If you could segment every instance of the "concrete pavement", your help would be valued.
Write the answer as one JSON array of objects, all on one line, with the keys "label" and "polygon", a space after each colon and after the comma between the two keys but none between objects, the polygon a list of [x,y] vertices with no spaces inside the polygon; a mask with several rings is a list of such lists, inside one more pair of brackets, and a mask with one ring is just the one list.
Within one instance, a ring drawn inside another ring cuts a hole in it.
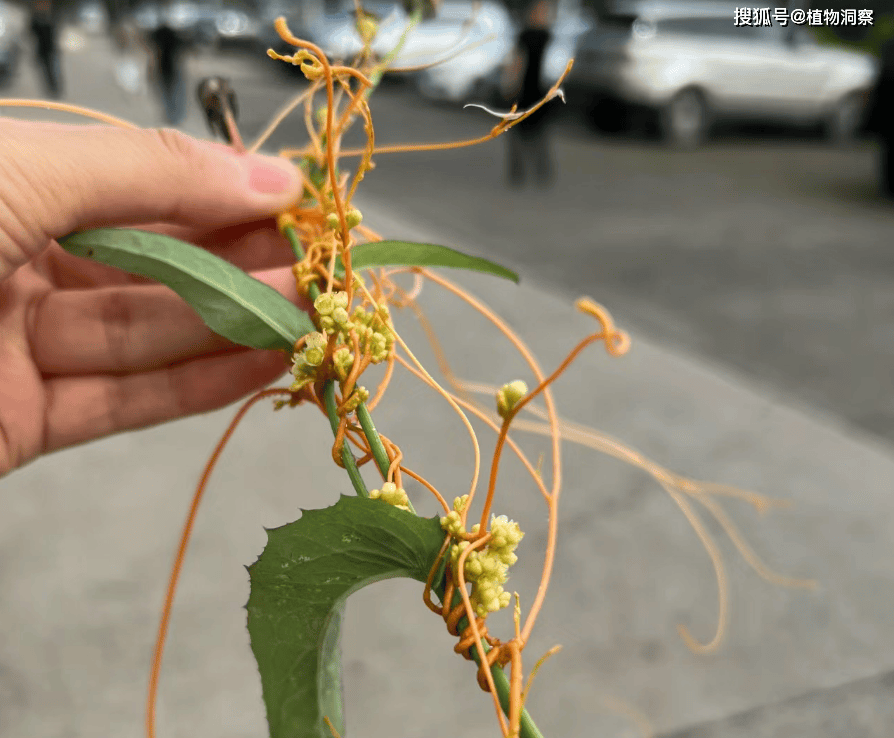
[{"label": "concrete pavement", "polygon": [[[894,459],[889,448],[836,420],[745,382],[731,372],[634,335],[633,350],[621,360],[592,348],[557,386],[558,405],[569,419],[594,425],[678,472],[790,499],[795,507],[760,519],[735,499],[723,504],[767,564],[783,573],[820,580],[817,592],[776,588],[753,575],[726,539],[722,541],[732,592],[730,635],[718,655],[691,655],[674,631],[681,621],[700,639],[710,639],[716,619],[716,592],[708,559],[687,522],[655,483],[626,465],[568,446],[564,455],[563,532],[553,587],[529,652],[529,664],[556,641],[566,648],[543,668],[528,705],[546,736],[637,736],[631,721],[611,712],[608,700],[624,700],[648,717],[657,731],[683,738],[794,735],[889,736],[894,634],[890,613],[894,576],[889,544],[894,532]],[[138,736],[149,659],[167,571],[188,499],[205,458],[235,410],[227,410],[53,454],[4,479],[0,539],[0,734],[4,738]],[[306,408],[272,414],[266,405],[251,412],[217,470],[196,530],[175,615],[162,683],[159,736],[264,736],[259,686],[244,626],[248,565],[264,545],[263,526],[279,526],[349,490],[343,474],[329,462],[330,438],[325,420]],[[490,701],[475,687],[473,669],[451,653],[452,640],[421,603],[418,584],[397,580],[355,594],[348,608],[344,647],[350,736],[496,736]],[[464,493],[469,477],[469,443],[459,422],[412,379],[398,374],[387,401],[374,415],[381,430],[400,444],[410,464],[450,495]],[[455,277],[508,317],[549,368],[593,325],[570,307],[575,296],[468,275]],[[519,362],[482,320],[433,285],[420,300],[451,350],[459,375],[495,384],[525,375]],[[545,529],[542,505],[517,466],[506,464],[497,511],[517,518],[527,533],[512,583],[531,602]],[[69,58],[73,96],[83,83],[83,102],[152,126],[156,112],[149,100],[114,102],[98,80],[104,53],[95,42]],[[365,221],[388,237],[434,241],[486,255],[480,245],[381,206],[364,207]],[[397,314],[398,330],[425,361],[424,338],[410,315]],[[202,120],[193,114],[186,128],[200,133]],[[26,75],[14,94],[28,95]]]}]

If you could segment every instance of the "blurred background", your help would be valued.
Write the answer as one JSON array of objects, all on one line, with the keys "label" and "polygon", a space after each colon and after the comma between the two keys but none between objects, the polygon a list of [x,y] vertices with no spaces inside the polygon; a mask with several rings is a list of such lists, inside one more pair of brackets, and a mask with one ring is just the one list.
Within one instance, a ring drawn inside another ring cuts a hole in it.
[{"label": "blurred background", "polygon": [[[871,0],[850,23],[834,4],[772,8],[772,26],[735,25],[735,4],[560,0],[547,13],[548,36],[540,68],[540,91],[546,90],[573,56],[577,60],[565,86],[567,104],[551,101],[545,123],[531,136],[506,137],[480,147],[443,153],[382,156],[361,191],[364,198],[393,202],[463,238],[474,238],[542,284],[566,291],[598,294],[631,324],[834,413],[887,441],[894,441],[894,340],[890,192],[890,145],[893,93],[883,91],[882,52],[894,35],[894,3]],[[176,0],[166,4],[121,0],[39,0],[3,5],[0,23],[0,75],[8,97],[54,97],[123,115],[144,125],[176,125],[208,135],[195,92],[199,80],[214,73],[229,78],[238,96],[241,133],[249,141],[305,82],[293,67],[267,58],[266,48],[287,51],[272,29],[273,19],[284,14],[294,32],[347,59],[360,47],[350,1]],[[517,98],[505,74],[521,32],[531,21],[525,2],[443,0],[435,17],[420,23],[395,63],[416,66],[447,56],[460,45],[472,49],[430,69],[387,76],[373,103],[378,142],[441,141],[480,135],[496,122],[484,110],[461,107],[470,102],[505,110]],[[377,0],[364,6],[381,20],[376,49],[391,49],[408,19],[403,4]],[[301,118],[293,118],[268,141],[270,150],[304,141]],[[807,23],[780,25],[778,13],[806,13]],[[40,26],[39,17],[52,18],[52,31]],[[529,153],[526,138],[544,144]],[[543,171],[525,157],[550,163]]]},{"label": "blurred background", "polygon": [[[589,659],[574,676],[583,686],[594,672],[622,684],[632,663],[650,678],[644,692],[621,688],[674,736],[889,736],[891,720],[890,602],[894,576],[889,549],[894,511],[888,467],[894,442],[894,207],[892,193],[894,1],[862,0],[858,9],[822,2],[765,8],[772,25],[744,23],[743,3],[560,1],[537,10],[522,2],[442,0],[435,16],[420,23],[394,63],[411,66],[450,57],[438,67],[386,76],[372,100],[377,143],[438,142],[483,136],[497,120],[471,102],[500,112],[550,86],[573,56],[576,63],[564,86],[566,103],[554,99],[534,128],[475,147],[435,153],[378,155],[357,196],[363,211],[397,214],[394,230],[466,248],[517,268],[526,283],[565,301],[587,293],[609,307],[618,323],[646,344],[640,369],[599,369],[619,388],[584,419],[597,425],[623,417],[616,433],[685,472],[797,497],[809,514],[784,518],[761,541],[806,575],[830,573],[830,594],[807,609],[803,600],[749,579],[763,600],[742,616],[725,679],[684,653],[661,606],[673,600],[675,614],[690,613],[689,589],[655,594],[655,633],[618,640],[615,634],[641,626],[637,583],[661,575],[650,563],[607,582],[626,596],[607,595],[613,626],[568,658]],[[195,135],[210,136],[195,90],[210,74],[226,77],[236,92],[241,136],[251,142],[280,107],[307,84],[296,69],[266,57],[267,48],[288,51],[273,31],[273,20],[283,14],[294,33],[317,43],[334,57],[349,58],[360,46],[351,2],[275,0],[149,3],[120,0],[42,0],[0,4],[0,96],[62,100],[110,112],[145,126],[174,125]],[[630,517],[644,498],[633,484],[630,493],[592,504],[579,495],[569,538],[587,552],[591,533],[573,524],[601,525],[600,559],[607,567],[634,535]],[[405,5],[377,0],[363,4],[381,23],[375,49],[391,49],[409,17]],[[170,545],[165,539],[152,552],[152,583],[138,640],[146,652]],[[670,512],[642,513],[653,562],[675,562],[682,554],[659,538]],[[116,463],[129,470],[142,449],[129,457],[79,448],[64,458],[89,470]],[[775,712],[779,732],[757,728],[759,718],[720,720],[725,715],[807,694]],[[271,152],[306,141],[302,119],[290,117],[264,146]],[[782,407],[794,407],[826,434],[771,421]],[[686,415],[697,401],[728,425],[725,437]],[[698,672],[707,712],[689,709],[693,682],[678,675],[690,667]],[[12,478],[46,490],[47,460]],[[689,558],[704,565],[700,604],[715,596],[703,555],[694,542]],[[109,590],[109,609],[138,596],[122,574],[122,594]],[[573,592],[596,609],[604,580]],[[71,118],[42,110],[8,109],[3,113],[25,118]],[[120,614],[121,643],[134,643],[133,616]],[[626,381],[656,394],[644,400],[625,399]],[[585,685],[562,715],[575,713],[591,698]],[[120,678],[134,679],[144,660],[139,652]],[[208,660],[203,653],[179,665],[184,675]],[[673,362],[660,363],[648,345],[674,351]],[[571,644],[588,623],[574,623],[561,637]],[[543,338],[560,330],[528,316]],[[560,622],[569,593],[559,590],[555,616]],[[31,602],[18,613],[25,621],[42,606]],[[20,735],[88,735],[61,729]],[[170,495],[175,516],[183,505],[183,492]],[[158,466],[168,464],[169,448],[159,445]],[[847,463],[838,457],[841,438],[848,439]],[[581,489],[593,481],[588,471],[578,472]],[[210,447],[221,417],[201,442]],[[666,667],[667,688],[651,677]],[[29,508],[20,519],[35,520],[43,513]],[[18,704],[0,691],[0,707]],[[556,352],[573,338],[557,337]]]},{"label": "blurred background", "polygon": [[[550,4],[541,25],[547,29],[537,95],[546,90],[573,56],[576,62],[564,86],[566,104],[553,99],[536,131],[446,153],[380,156],[360,193],[371,201],[400,202],[407,211],[493,251],[539,283],[573,293],[595,293],[631,325],[703,355],[842,417],[887,441],[894,441],[894,351],[890,179],[893,92],[883,86],[893,65],[894,2],[869,0],[850,18],[835,4],[767,8],[772,26],[737,25],[735,3],[698,2],[561,0]],[[199,80],[216,73],[229,79],[238,97],[240,130],[249,141],[305,82],[296,68],[267,58],[266,49],[288,50],[273,31],[273,20],[283,14],[294,32],[322,46],[334,58],[350,58],[360,47],[351,1],[177,0],[163,4],[134,0],[39,0],[0,5],[0,75],[6,96],[56,98],[123,115],[144,125],[175,125],[209,136],[195,92]],[[481,135],[497,121],[468,102],[504,111],[521,98],[510,69],[519,37],[532,23],[531,6],[521,0],[443,0],[436,15],[420,24],[394,62],[399,66],[426,64],[467,45],[470,50],[424,71],[388,75],[372,101],[378,143],[444,141]],[[383,53],[395,44],[409,16],[403,4],[377,0],[363,4],[381,23],[374,47]],[[269,140],[268,150],[305,141],[300,118],[292,118]],[[782,25],[780,18],[797,12],[804,23]]]}]

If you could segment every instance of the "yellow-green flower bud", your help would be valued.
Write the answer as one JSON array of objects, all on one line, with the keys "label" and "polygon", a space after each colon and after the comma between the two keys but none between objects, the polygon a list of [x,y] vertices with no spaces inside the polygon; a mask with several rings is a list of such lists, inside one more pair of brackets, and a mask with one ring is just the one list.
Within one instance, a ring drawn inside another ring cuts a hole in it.
[{"label": "yellow-green flower bud", "polygon": [[365,45],[370,45],[378,31],[378,24],[373,16],[362,12],[358,15],[357,22],[357,29],[360,37]]},{"label": "yellow-green flower bud", "polygon": [[317,367],[322,364],[324,357],[324,350],[320,348],[311,348],[304,351],[304,361],[311,366]]},{"label": "yellow-green flower bud", "polygon": [[331,314],[335,307],[333,293],[326,292],[319,295],[314,302],[314,308],[320,316],[327,316]]},{"label": "yellow-green flower bud", "polygon": [[339,346],[333,354],[333,363],[336,374],[340,380],[344,381],[349,373],[354,362],[354,357],[352,352],[345,346]]},{"label": "yellow-green flower bud", "polygon": [[369,397],[369,392],[363,387],[357,387],[352,393],[348,399],[344,404],[345,412],[354,412],[361,402],[365,402]]},{"label": "yellow-green flower bud", "polygon": [[304,387],[313,382],[313,376],[303,376],[301,377],[297,377],[296,379],[289,388],[291,392],[296,392],[300,391]]},{"label": "yellow-green flower bud", "polygon": [[470,577],[476,577],[481,575],[483,570],[479,558],[474,554],[478,552],[474,552],[466,559],[466,575]]},{"label": "yellow-green flower bud", "polygon": [[393,483],[387,482],[382,485],[381,498],[389,504],[396,506],[408,506],[409,502],[408,496],[403,488],[398,487]]},{"label": "yellow-green flower bud", "polygon": [[352,229],[358,226],[362,221],[363,217],[361,212],[358,209],[354,208],[346,212],[346,221],[349,229]]},{"label": "yellow-green flower bud", "polygon": [[513,409],[524,396],[529,392],[526,383],[521,380],[517,380],[504,385],[497,393],[496,398],[498,414],[505,419]]},{"label": "yellow-green flower bud", "polygon": [[350,322],[348,313],[343,307],[336,307],[330,315],[337,326],[344,327],[348,326]]},{"label": "yellow-green flower bud", "polygon": [[453,504],[453,508],[457,513],[461,513],[465,508],[467,504],[469,499],[469,495],[467,494],[460,497],[455,497]]},{"label": "yellow-green flower bud", "polygon": [[305,348],[310,349],[321,349],[325,348],[327,341],[326,337],[322,334],[318,332],[310,332],[305,339]]}]

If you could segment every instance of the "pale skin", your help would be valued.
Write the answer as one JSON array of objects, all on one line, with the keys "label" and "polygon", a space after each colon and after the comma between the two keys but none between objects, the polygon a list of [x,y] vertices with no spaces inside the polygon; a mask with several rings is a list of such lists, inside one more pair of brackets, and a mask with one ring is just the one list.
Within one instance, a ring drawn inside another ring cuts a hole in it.
[{"label": "pale skin", "polygon": [[54,240],[72,232],[97,227],[144,227],[196,243],[250,272],[294,301],[298,300],[290,267],[294,258],[271,216],[288,208],[300,196],[301,176],[285,161],[257,155],[238,155],[222,145],[202,142],[171,130],[148,130],[35,123],[0,119],[0,477],[45,453],[120,432],[220,408],[267,385],[288,369],[283,353],[242,348],[212,333],[181,298],[164,286],[67,254]]}]

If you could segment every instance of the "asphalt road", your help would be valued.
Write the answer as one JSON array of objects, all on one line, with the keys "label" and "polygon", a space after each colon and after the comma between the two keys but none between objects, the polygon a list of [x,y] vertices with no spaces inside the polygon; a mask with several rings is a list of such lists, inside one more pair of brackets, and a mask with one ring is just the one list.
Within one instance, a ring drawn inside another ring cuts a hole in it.
[{"label": "asphalt road", "polygon": [[[876,196],[876,146],[870,140],[846,151],[833,148],[816,137],[727,131],[697,153],[666,151],[658,141],[598,138],[570,108],[553,131],[553,144],[559,175],[552,190],[509,191],[503,183],[504,142],[496,140],[477,147],[442,152],[381,155],[360,189],[361,200],[390,205],[455,237],[454,247],[476,242],[533,281],[573,296],[588,294],[610,306],[618,319],[641,334],[719,363],[797,403],[831,413],[889,442],[894,436],[894,208]],[[480,111],[422,102],[408,86],[390,86],[376,92],[372,106],[378,143],[433,142],[475,137],[488,131],[494,120]],[[264,61],[231,69],[242,104],[244,131],[251,136],[298,86],[282,78]],[[298,119],[272,136],[271,147],[293,146],[303,140]]]}]

